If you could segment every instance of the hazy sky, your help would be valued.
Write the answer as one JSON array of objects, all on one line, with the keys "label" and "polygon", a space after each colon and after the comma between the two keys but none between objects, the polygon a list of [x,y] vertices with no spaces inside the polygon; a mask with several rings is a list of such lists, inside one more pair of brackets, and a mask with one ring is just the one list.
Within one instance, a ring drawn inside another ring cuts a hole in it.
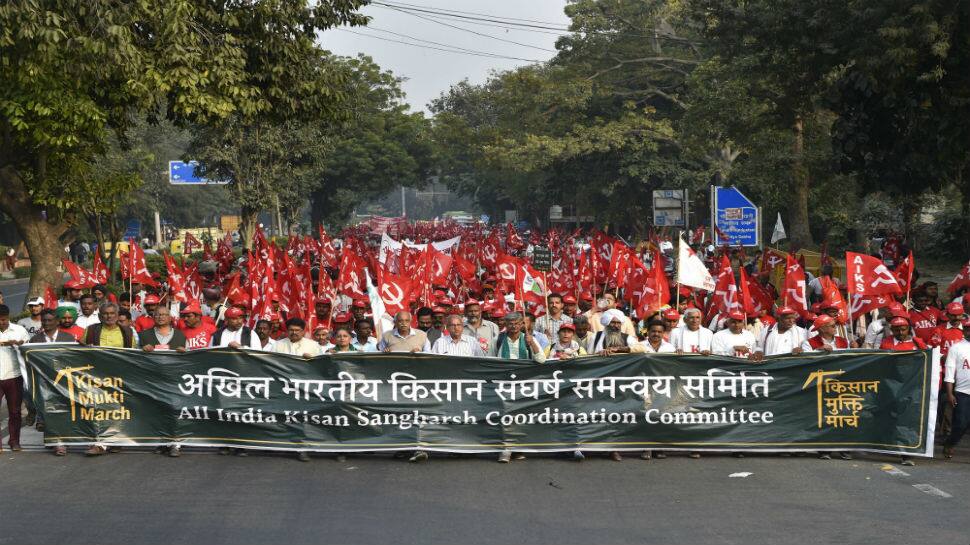
[{"label": "hazy sky", "polygon": [[[529,64],[529,60],[545,61],[555,55],[554,44],[558,36],[555,31],[532,28],[504,28],[500,22],[476,21],[466,17],[531,19],[519,22],[523,24],[564,28],[570,21],[562,12],[567,0],[375,0],[440,13],[414,12],[406,13],[374,4],[367,6],[361,11],[372,18],[368,28],[360,27],[327,31],[322,34],[321,45],[339,55],[356,56],[359,52],[369,55],[382,67],[407,80],[402,84],[413,110],[426,110],[428,102],[456,83],[466,78],[473,83],[484,82],[491,71],[508,69]],[[454,49],[458,48],[526,60],[478,56],[436,50],[428,48]],[[455,17],[442,17],[442,11],[451,11]],[[387,41],[418,43],[421,47]],[[489,35],[505,41],[477,35],[472,32]],[[512,44],[506,41],[518,42],[525,45]]]}]

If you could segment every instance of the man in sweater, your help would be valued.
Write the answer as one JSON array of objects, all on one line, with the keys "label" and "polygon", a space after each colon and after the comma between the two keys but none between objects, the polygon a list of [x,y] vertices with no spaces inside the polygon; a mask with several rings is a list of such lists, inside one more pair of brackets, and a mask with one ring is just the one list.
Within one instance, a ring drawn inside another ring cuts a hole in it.
[{"label": "man in sweater", "polygon": [[394,326],[392,330],[384,333],[378,347],[381,352],[430,352],[430,346],[427,337],[424,331],[411,328],[411,313],[404,311],[395,314],[394,321]]},{"label": "man in sweater", "polygon": [[138,336],[140,348],[149,353],[155,350],[173,350],[180,352],[186,352],[186,338],[183,332],[174,327],[170,309],[166,306],[157,306],[153,317],[154,326],[141,332]]}]

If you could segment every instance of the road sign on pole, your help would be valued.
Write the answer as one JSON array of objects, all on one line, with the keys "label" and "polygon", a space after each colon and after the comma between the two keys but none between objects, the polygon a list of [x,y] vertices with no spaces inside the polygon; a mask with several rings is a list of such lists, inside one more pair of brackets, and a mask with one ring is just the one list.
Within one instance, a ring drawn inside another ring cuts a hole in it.
[{"label": "road sign on pole", "polygon": [[168,172],[169,178],[169,183],[173,185],[223,185],[229,182],[212,181],[196,176],[195,171],[198,161],[192,161],[187,162],[179,161],[169,161],[169,168]]},{"label": "road sign on pole", "polygon": [[714,240],[718,243],[724,242],[732,246],[740,245],[751,247],[759,247],[761,239],[760,234],[760,208],[734,187],[723,187],[711,186],[712,224],[729,239],[723,242],[715,232]]},{"label": "road sign on pole", "polygon": [[687,228],[687,190],[653,190],[653,222],[654,226],[663,227],[676,227]]}]

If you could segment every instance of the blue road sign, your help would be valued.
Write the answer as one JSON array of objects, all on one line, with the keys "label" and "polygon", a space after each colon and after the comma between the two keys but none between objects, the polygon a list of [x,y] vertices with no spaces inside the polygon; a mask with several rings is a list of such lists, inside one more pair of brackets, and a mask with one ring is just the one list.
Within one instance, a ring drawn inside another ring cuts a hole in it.
[{"label": "blue road sign", "polygon": [[488,224],[490,220],[490,216],[485,214],[484,214],[480,216],[480,222],[484,224]]},{"label": "blue road sign", "polygon": [[225,184],[225,182],[212,181],[196,176],[195,172],[195,168],[198,164],[197,160],[188,162],[178,161],[169,161],[169,182],[173,185],[195,185],[218,184]]},{"label": "blue road sign", "polygon": [[[712,187],[712,201],[713,223],[729,240],[729,245],[760,246],[760,209],[750,200],[734,187]],[[715,233],[715,240],[719,243],[723,242]]]},{"label": "blue road sign", "polygon": [[136,241],[140,241],[140,221],[136,219],[131,219],[127,221],[125,232],[122,238],[124,241],[128,241],[129,239],[133,239]]}]

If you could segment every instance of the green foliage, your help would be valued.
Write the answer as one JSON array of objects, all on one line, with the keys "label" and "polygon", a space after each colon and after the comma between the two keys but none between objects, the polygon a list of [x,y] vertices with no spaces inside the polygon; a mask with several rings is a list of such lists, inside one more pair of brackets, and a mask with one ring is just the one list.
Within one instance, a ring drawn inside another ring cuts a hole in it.
[{"label": "green foliage", "polygon": [[29,278],[31,270],[30,267],[16,267],[14,270],[15,278],[19,279],[24,278]]}]

